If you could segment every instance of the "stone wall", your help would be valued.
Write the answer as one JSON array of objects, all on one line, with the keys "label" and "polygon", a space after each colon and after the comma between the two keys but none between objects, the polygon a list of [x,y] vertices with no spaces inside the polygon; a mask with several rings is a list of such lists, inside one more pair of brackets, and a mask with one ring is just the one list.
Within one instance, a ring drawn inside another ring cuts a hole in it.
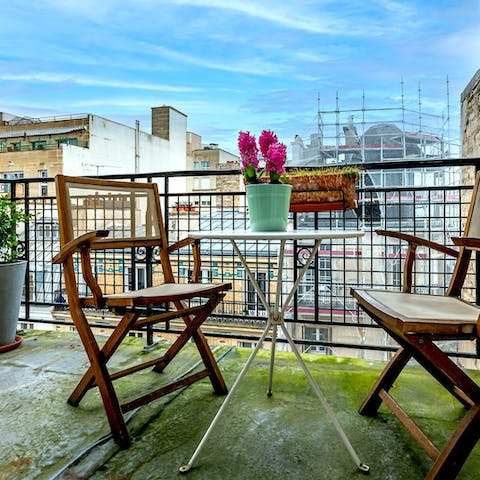
[{"label": "stone wall", "polygon": [[461,95],[461,124],[462,146],[462,157],[480,157],[480,70],[478,70],[464,90]]}]

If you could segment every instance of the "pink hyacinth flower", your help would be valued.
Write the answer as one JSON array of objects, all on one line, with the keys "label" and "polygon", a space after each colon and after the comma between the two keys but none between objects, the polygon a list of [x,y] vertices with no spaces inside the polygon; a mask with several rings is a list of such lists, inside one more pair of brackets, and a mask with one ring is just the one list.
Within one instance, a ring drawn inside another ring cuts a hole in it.
[{"label": "pink hyacinth flower", "polygon": [[261,134],[260,133],[259,142],[260,150],[264,159],[265,158],[267,157],[269,147],[273,144],[278,143],[278,139],[275,133],[269,130],[263,130]]},{"label": "pink hyacinth flower", "polygon": [[267,173],[271,174],[275,174],[279,176],[283,175],[285,173],[285,169],[286,155],[287,147],[282,143],[277,142],[269,146],[267,153],[265,157],[265,169]]},{"label": "pink hyacinth flower", "polygon": [[238,139],[238,147],[242,161],[240,169],[247,183],[251,183],[257,181],[256,173],[258,166],[258,149],[255,137],[248,132],[244,132],[240,131]]}]

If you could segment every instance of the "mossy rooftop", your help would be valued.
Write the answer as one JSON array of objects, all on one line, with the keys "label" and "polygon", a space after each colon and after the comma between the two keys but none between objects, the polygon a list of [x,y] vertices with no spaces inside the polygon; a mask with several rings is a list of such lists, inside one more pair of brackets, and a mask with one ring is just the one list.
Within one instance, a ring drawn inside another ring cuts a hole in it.
[{"label": "mossy rooftop", "polygon": [[[361,459],[371,467],[367,478],[355,467],[293,354],[277,352],[272,397],[266,395],[269,359],[268,351],[260,352],[191,471],[183,475],[177,469],[188,461],[224,398],[214,394],[207,379],[131,412],[128,423],[135,440],[129,449],[121,450],[108,438],[109,430],[101,401],[96,390],[89,391],[77,409],[68,405],[66,399],[87,367],[88,362],[77,335],[57,332],[33,333],[27,336],[20,348],[1,354],[0,425],[0,480],[55,479],[159,479],[212,480],[219,479],[340,480],[368,478],[374,480],[422,480],[431,465],[431,461],[393,416],[383,406],[377,418],[362,417],[357,411],[365,395],[383,367],[384,363],[333,357],[304,355],[310,370],[322,389]],[[464,411],[461,405],[417,366],[411,364],[393,391],[413,417],[440,446],[447,440]],[[147,371],[118,380],[121,398],[125,399],[144,382],[164,382],[166,376],[173,378],[181,375],[197,361],[194,349],[187,348],[162,375]],[[215,352],[228,385],[232,384],[248,357],[249,350],[218,347]],[[112,366],[127,364],[132,357],[153,355],[144,351],[141,340],[130,338]],[[476,446],[457,479],[479,479],[480,450]]]}]

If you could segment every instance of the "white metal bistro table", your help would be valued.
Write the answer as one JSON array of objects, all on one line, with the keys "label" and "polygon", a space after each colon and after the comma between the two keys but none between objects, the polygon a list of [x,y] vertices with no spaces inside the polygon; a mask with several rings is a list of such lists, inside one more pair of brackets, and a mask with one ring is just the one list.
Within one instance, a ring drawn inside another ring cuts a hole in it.
[{"label": "white metal bistro table", "polygon": [[[284,316],[287,308],[296,292],[301,281],[319,249],[321,243],[325,240],[358,238],[364,235],[364,231],[352,230],[290,230],[283,232],[254,232],[247,230],[215,231],[203,231],[189,232],[189,236],[196,239],[209,240],[225,240],[230,242],[267,313],[267,323],[256,345],[219,409],[188,463],[180,467],[179,472],[184,473],[191,469],[212,431],[232,398],[271,329],[272,329],[270,363],[267,395],[272,396],[273,373],[277,333],[278,327],[281,330],[324,408],[348,451],[359,470],[367,474],[370,467],[361,461],[336,417],[334,412],[323,393],[309,371],[285,325]],[[264,292],[258,283],[247,261],[246,256],[239,247],[237,243],[246,241],[279,242],[278,269],[274,303],[272,307]],[[311,240],[315,242],[313,247],[284,301],[282,297],[283,285],[283,267],[286,243],[305,240]]]}]

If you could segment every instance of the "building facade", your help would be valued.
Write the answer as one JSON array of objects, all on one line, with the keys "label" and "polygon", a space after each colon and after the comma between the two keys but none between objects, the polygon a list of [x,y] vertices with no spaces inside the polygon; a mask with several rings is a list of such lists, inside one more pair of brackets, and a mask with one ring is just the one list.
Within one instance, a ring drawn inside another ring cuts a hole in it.
[{"label": "building facade", "polygon": [[[186,169],[186,136],[187,116],[171,106],[152,107],[152,134],[148,133],[93,114],[85,114],[46,118],[22,117],[0,112],[0,175],[1,179],[40,178],[52,177],[59,173],[82,176],[108,174],[141,173],[160,171],[181,170]],[[46,184],[39,183],[38,192],[40,196],[53,195]]]},{"label": "building facade", "polygon": [[[239,192],[242,188],[241,175],[208,175],[208,171],[221,170],[235,170],[240,168],[240,157],[220,148],[218,144],[211,143],[207,145],[201,144],[201,137],[193,133],[189,132],[187,138],[187,170],[193,170],[200,173],[187,179],[187,191],[199,194],[193,197],[192,202],[194,207],[205,206],[221,206],[219,205],[211,205],[211,198],[208,194],[214,192],[230,193]],[[238,195],[225,195],[220,198],[216,196],[217,202],[222,202],[222,206],[226,208],[230,208],[238,206]]]}]

